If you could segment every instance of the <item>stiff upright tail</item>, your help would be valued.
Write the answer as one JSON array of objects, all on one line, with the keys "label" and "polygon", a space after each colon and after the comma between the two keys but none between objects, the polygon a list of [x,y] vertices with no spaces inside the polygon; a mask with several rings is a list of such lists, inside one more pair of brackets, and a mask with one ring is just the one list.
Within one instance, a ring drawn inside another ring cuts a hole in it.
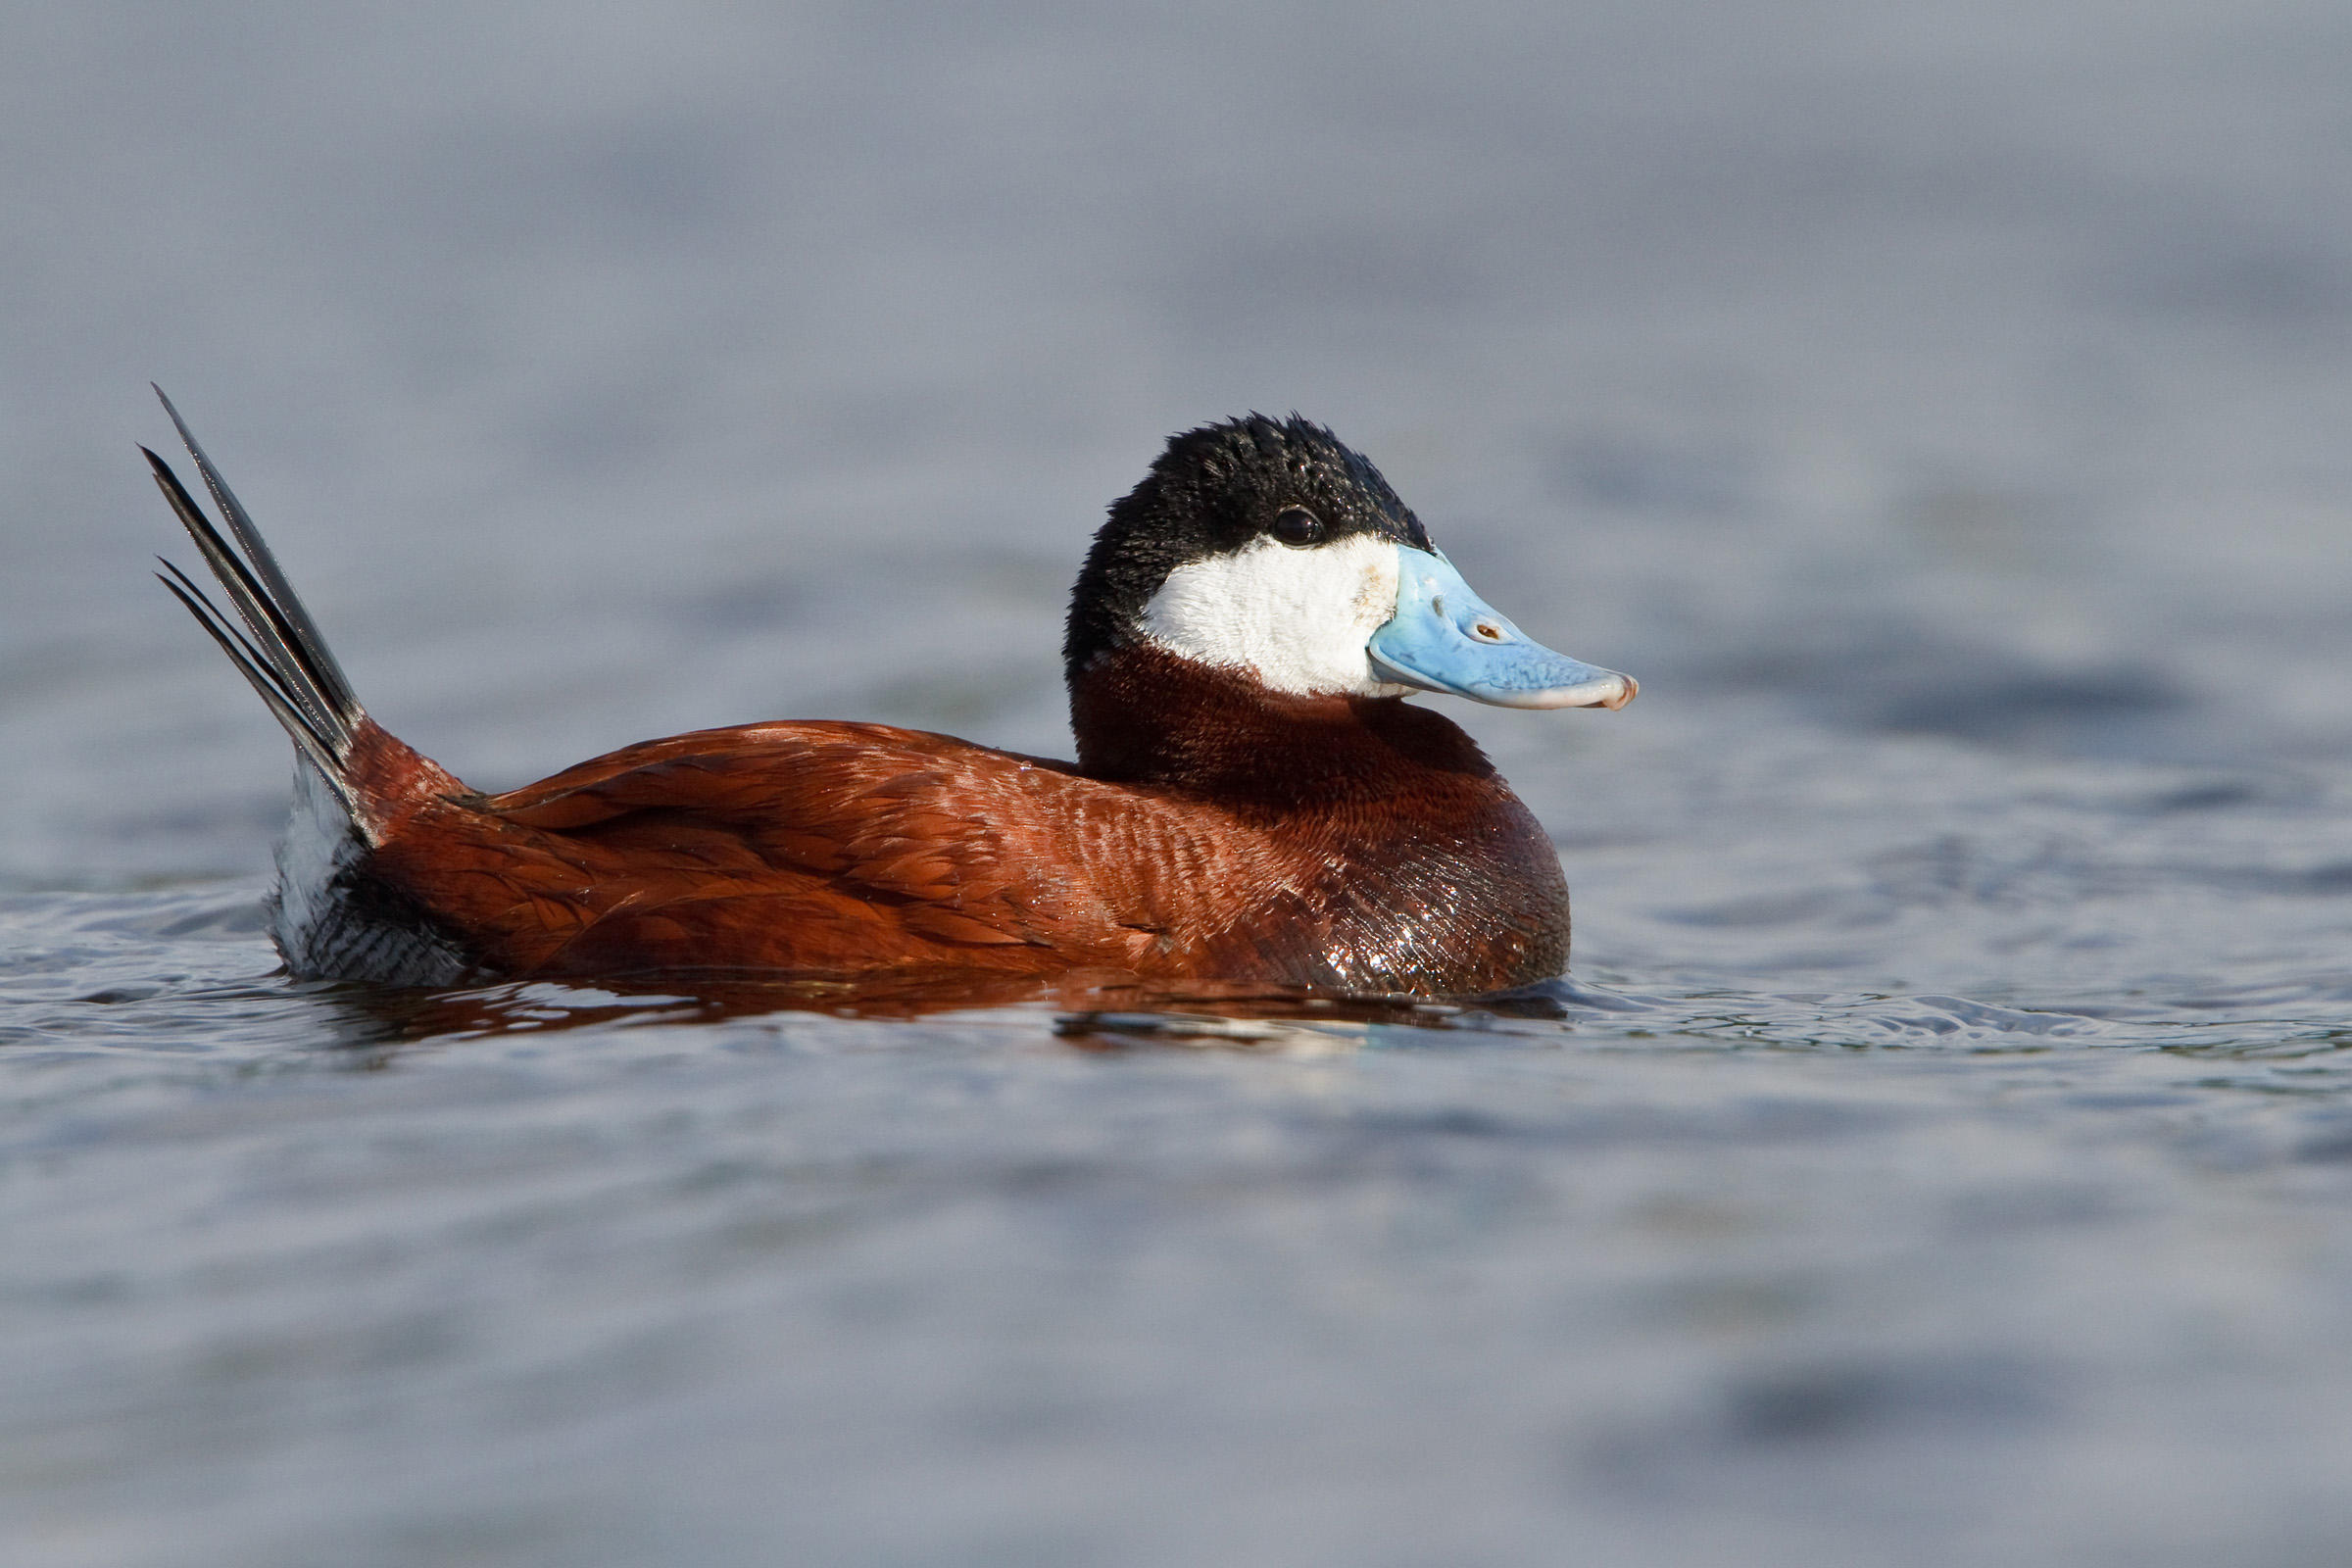
[{"label": "stiff upright tail", "polygon": [[477,971],[466,946],[410,896],[369,870],[368,858],[384,834],[393,831],[400,807],[463,788],[452,777],[369,721],[313,620],[246,513],[159,387],[158,391],[225,523],[225,535],[203,512],[165,461],[146,450],[158,485],[205,560],[235,616],[225,613],[190,576],[166,560],[161,577],[254,688],[293,741],[299,760],[294,815],[276,850],[278,880],[268,906],[269,928],[293,976],[364,980],[403,985],[448,985]]},{"label": "stiff upright tail", "polygon": [[227,526],[227,538],[206,517],[171,467],[153,451],[142,447],[160,489],[196,545],[244,628],[241,632],[192,579],[168,560],[159,578],[180,600],[270,709],[297,748],[356,819],[360,814],[348,771],[354,740],[367,715],[316,625],[243,508],[160,387],[156,389]]}]

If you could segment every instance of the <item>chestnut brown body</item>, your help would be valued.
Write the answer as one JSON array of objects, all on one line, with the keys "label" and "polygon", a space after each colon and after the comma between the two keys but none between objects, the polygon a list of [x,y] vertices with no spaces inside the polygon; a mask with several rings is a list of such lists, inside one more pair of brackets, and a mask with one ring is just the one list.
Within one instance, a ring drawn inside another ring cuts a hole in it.
[{"label": "chestnut brown body", "polygon": [[1072,707],[1082,760],[1075,765],[989,750],[944,736],[870,724],[786,722],[703,731],[631,747],[501,796],[476,795],[371,724],[355,748],[353,771],[373,803],[369,850],[346,871],[422,916],[486,973],[511,976],[862,975],[914,968],[1044,975],[1085,967],[1155,980],[1233,979],[1420,994],[1496,990],[1558,973],[1568,953],[1567,892],[1548,839],[1457,725],[1396,699],[1280,697],[1240,676],[1144,649],[1108,655],[1079,680]]}]

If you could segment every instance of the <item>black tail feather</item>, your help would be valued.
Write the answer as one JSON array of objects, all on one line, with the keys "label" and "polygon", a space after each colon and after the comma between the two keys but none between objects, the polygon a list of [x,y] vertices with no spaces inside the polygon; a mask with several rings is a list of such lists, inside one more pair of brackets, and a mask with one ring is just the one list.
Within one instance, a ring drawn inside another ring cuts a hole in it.
[{"label": "black tail feather", "polygon": [[[287,617],[198,509],[168,465],[149,450],[142,448],[155,469],[156,480],[254,639],[238,638],[245,651],[271,672],[280,693],[295,707],[313,732],[338,754],[348,737],[348,721],[334,710],[295,642]],[[212,610],[211,600],[175,567],[175,575]]]},{"label": "black tail feather", "polygon": [[243,555],[208,519],[166,462],[142,446],[161,491],[199,550],[243,625],[242,631],[190,577],[167,560],[164,581],[262,697],[307,760],[349,801],[343,766],[365,712],[312,619],[239,503],[234,499],[167,398],[165,403]]},{"label": "black tail feather", "polygon": [[267,705],[302,754],[349,807],[356,805],[344,777],[340,759],[281,688],[261,653],[228,623],[209,599],[172,562],[163,562],[170,575],[158,572],[158,579],[185,606]]},{"label": "black tail feather", "polygon": [[362,711],[350,683],[250,517],[198,443],[181,416],[161,388],[151,383],[228,526],[269,591],[268,598],[281,612],[285,625],[320,689],[339,711],[356,717]]}]

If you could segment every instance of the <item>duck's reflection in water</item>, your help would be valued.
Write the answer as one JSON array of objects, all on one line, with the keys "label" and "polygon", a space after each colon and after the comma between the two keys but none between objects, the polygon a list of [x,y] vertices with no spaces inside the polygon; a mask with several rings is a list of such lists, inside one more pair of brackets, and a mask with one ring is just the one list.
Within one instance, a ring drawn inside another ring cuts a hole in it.
[{"label": "duck's reflection in water", "polygon": [[1450,999],[1343,993],[1245,982],[1150,983],[1122,973],[1076,971],[1048,980],[964,971],[923,971],[856,978],[713,973],[634,983],[619,977],[592,987],[527,980],[456,990],[404,990],[349,982],[318,986],[344,1018],[343,1044],[365,1049],[608,1026],[710,1023],[793,1013],[886,1021],[939,1019],[951,1014],[995,1013],[1037,1019],[1074,1049],[1108,1052],[1146,1043],[1250,1050],[1346,1049],[1363,1043],[1368,1026],[1429,1030],[1490,1029],[1507,1021],[1540,1020],[1555,1029],[1576,1010],[1578,995],[1571,982],[1557,981],[1476,998]]}]

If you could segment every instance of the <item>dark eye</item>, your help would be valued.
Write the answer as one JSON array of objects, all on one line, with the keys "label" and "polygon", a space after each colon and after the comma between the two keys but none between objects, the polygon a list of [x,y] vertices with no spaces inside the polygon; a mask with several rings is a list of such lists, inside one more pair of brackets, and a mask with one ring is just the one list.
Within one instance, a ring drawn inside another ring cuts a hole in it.
[{"label": "dark eye", "polygon": [[1273,520],[1271,532],[1286,545],[1303,547],[1320,543],[1325,536],[1325,525],[1321,518],[1305,508],[1291,507],[1280,512]]}]

